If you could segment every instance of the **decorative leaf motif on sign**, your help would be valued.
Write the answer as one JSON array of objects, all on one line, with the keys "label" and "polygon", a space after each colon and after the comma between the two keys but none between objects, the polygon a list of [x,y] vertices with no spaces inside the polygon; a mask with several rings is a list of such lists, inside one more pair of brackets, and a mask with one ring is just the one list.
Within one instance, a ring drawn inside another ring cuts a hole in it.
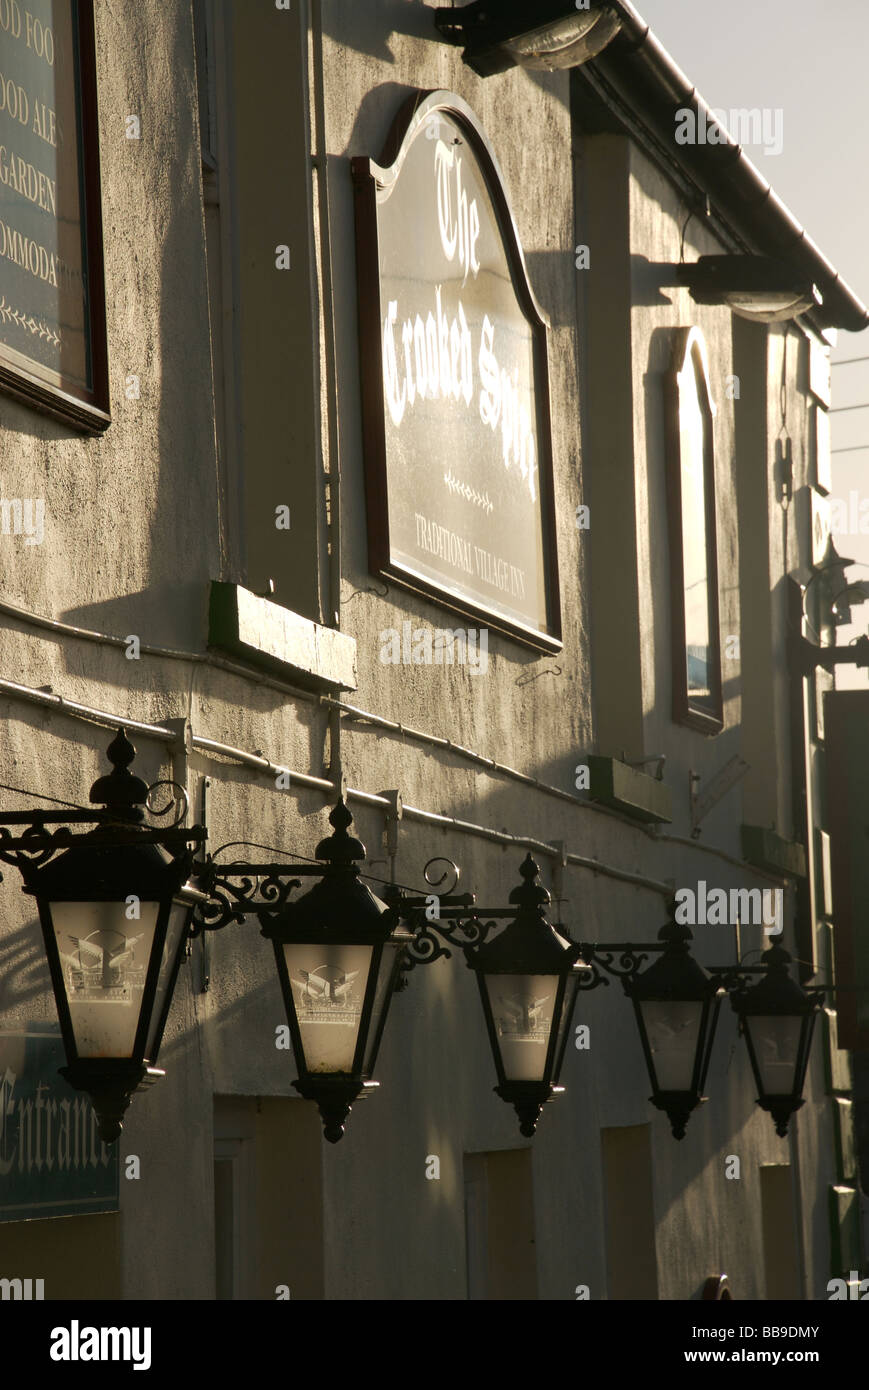
[{"label": "decorative leaf motif on sign", "polygon": [[35,318],[32,314],[27,315],[7,304],[5,296],[0,296],[0,318],[5,323],[14,322],[18,327],[27,329],[30,333],[44,340],[49,340],[55,347],[60,346],[61,340],[60,335],[43,321]]},{"label": "decorative leaf motif on sign", "polygon": [[456,493],[480,507],[488,514],[494,510],[494,506],[489,497],[488,492],[482,494],[476,489],[456,478],[450,469],[444,476],[444,481],[452,493]]}]

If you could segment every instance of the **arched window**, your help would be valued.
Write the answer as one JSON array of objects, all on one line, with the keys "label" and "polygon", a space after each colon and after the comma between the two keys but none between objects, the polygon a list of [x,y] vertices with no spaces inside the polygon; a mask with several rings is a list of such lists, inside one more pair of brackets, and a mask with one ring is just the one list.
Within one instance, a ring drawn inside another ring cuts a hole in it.
[{"label": "arched window", "polygon": [[713,429],[715,410],[711,395],[705,342],[698,328],[679,330],[674,346],[673,369],[668,379],[670,455],[668,474],[672,599],[673,683],[673,719],[711,735],[723,728],[717,563]]}]

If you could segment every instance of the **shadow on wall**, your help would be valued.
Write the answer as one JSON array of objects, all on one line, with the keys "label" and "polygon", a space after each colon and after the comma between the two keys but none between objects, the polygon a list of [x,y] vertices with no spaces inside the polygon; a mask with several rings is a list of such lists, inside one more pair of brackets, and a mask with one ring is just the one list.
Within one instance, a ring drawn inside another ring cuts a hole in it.
[{"label": "shadow on wall", "polygon": [[[49,969],[38,923],[35,919],[25,926],[6,935],[0,941],[0,1013],[4,1013],[39,995],[51,994],[51,987]],[[10,881],[17,871],[10,870]]]},{"label": "shadow on wall", "polygon": [[[181,583],[170,575],[162,578],[157,575],[147,588],[119,595],[103,601],[80,605],[60,611],[60,621],[116,637],[138,636],[142,644],[179,648],[185,639],[189,649],[205,651],[208,616],[209,586],[204,580]],[[166,629],[167,615],[187,615],[184,636]]]},{"label": "shadow on wall", "polygon": [[[208,583],[219,562],[213,538],[219,530],[212,520],[217,508],[216,473],[208,474],[214,451],[209,361],[201,346],[209,342],[205,254],[200,238],[192,233],[201,221],[194,107],[183,103],[175,108],[175,120],[159,131],[159,155],[175,173],[174,191],[168,197],[163,183],[145,213],[151,239],[160,246],[160,262],[146,299],[158,299],[155,327],[148,328],[141,348],[150,366],[142,393],[157,402],[156,418],[144,416],[141,436],[148,444],[141,468],[133,457],[124,464],[135,485],[126,489],[113,482],[114,534],[105,544],[105,559],[117,597],[65,610],[64,620],[117,635],[136,634],[143,644],[203,649],[207,627]],[[174,27],[166,38],[165,68],[183,74],[192,71],[192,23],[180,7]],[[123,593],[132,573],[147,573],[147,586],[138,592]],[[163,64],[156,61],[148,71],[148,85],[162,82]],[[114,287],[117,295],[134,291],[132,269],[129,280]],[[152,303],[141,305],[146,318]]]},{"label": "shadow on wall", "polygon": [[434,25],[434,11],[430,6],[420,4],[418,0],[381,0],[375,13],[363,5],[329,5],[328,0],[323,6],[323,31],[338,44],[384,62],[396,62],[388,41],[392,34],[432,41],[433,45],[444,43]]},{"label": "shadow on wall", "polygon": [[[415,0],[381,0],[375,13],[360,5],[330,5],[327,0],[323,5],[323,32],[342,47],[349,48],[378,60],[392,63],[396,61],[388,40],[392,34],[429,41],[432,45],[431,63],[434,68],[437,57],[435,45],[459,55],[460,50],[445,41],[436,29],[434,19],[435,6]],[[544,71],[528,70],[526,74],[529,79],[551,92],[552,75]],[[474,81],[479,80],[469,67],[467,71]],[[486,80],[497,83],[497,76]]]}]

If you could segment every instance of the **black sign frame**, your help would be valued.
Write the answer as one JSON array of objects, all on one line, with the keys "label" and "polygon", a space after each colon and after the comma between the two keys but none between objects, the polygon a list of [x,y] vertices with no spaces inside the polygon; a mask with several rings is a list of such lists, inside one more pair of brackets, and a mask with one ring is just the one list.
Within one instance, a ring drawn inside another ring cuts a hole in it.
[{"label": "black sign frame", "polygon": [[[353,157],[351,164],[355,195],[359,345],[369,570],[409,590],[435,599],[444,607],[508,635],[539,651],[550,653],[562,650],[562,636],[547,340],[549,321],[531,286],[518,233],[496,156],[472,108],[457,94],[443,90],[415,93],[400,107],[378,163],[367,157]],[[490,196],[519,307],[531,330],[537,418],[539,500],[543,551],[546,629],[523,625],[453,589],[446,581],[442,585],[405,568],[391,554],[383,361],[383,302],[381,293],[377,193],[396,183],[410,146],[420,126],[436,111],[441,111],[462,129]]]},{"label": "black sign frame", "polygon": [[57,417],[82,432],[99,434],[111,424],[109,390],[99,144],[99,133],[93,0],[69,0],[72,12],[73,52],[69,57],[76,67],[77,110],[78,124],[76,143],[81,202],[83,253],[83,268],[87,275],[86,312],[86,332],[92,388],[88,389],[63,377],[62,371],[56,373],[0,342],[0,391],[9,393],[34,408]]}]

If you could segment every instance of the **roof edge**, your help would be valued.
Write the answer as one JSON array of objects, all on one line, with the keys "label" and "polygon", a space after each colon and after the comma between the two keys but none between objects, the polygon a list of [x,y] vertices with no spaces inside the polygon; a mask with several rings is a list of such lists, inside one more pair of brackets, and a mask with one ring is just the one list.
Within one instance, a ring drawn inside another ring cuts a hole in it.
[{"label": "roof edge", "polygon": [[[715,124],[717,118],[629,0],[607,0],[622,20],[622,30],[605,49],[585,66],[601,75],[633,108],[645,116],[659,137],[672,144],[673,158],[718,203],[740,235],[760,253],[790,262],[795,270],[818,285],[824,302],[811,316],[822,325],[859,333],[869,325],[869,310],[840,275],[732,137],[722,144],[677,145],[674,138],[676,110],[690,108],[708,124]],[[584,69],[578,68],[575,75],[581,79]],[[595,98],[601,99],[599,90],[594,87]]]}]

